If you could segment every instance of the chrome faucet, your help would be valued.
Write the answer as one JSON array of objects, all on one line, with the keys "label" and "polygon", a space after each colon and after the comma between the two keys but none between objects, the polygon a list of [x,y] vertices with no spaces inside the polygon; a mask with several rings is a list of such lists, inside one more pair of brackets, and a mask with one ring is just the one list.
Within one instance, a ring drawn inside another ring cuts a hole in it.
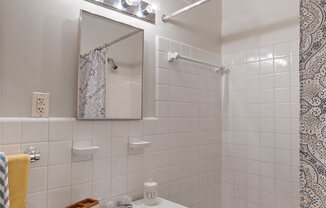
[{"label": "chrome faucet", "polygon": [[124,196],[121,200],[117,201],[110,201],[106,203],[106,207],[109,208],[133,208],[132,202],[132,198],[128,196]]}]

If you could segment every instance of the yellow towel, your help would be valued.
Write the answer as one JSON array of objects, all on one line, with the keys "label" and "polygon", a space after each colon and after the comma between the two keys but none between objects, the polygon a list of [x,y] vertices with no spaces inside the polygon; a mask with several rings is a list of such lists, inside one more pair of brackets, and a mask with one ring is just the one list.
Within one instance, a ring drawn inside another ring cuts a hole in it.
[{"label": "yellow towel", "polygon": [[8,172],[9,190],[10,208],[26,208],[26,200],[28,184],[29,169],[30,161],[30,156],[26,154],[22,154],[24,155],[16,155],[8,156]]}]

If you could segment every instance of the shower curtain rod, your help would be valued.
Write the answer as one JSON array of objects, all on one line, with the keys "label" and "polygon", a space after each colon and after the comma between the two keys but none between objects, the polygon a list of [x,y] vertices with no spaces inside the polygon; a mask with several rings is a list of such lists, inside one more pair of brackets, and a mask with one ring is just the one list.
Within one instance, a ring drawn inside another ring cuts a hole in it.
[{"label": "shower curtain rod", "polygon": [[200,0],[183,8],[169,15],[163,15],[161,18],[163,22],[167,23],[169,19],[171,19],[177,16],[194,8],[208,2],[209,1],[211,0]]},{"label": "shower curtain rod", "polygon": [[83,55],[81,55],[81,58],[83,58],[89,55],[90,55],[91,52],[97,50],[101,50],[110,46],[125,39],[138,33],[139,31],[140,33],[140,30],[137,30],[133,31],[129,33],[114,40],[108,43],[106,43],[102,46],[98,47],[87,53]]},{"label": "shower curtain rod", "polygon": [[204,62],[200,60],[184,56],[181,55],[177,52],[168,52],[168,61],[171,62],[177,59],[183,59],[189,61],[190,61],[201,64],[208,66],[213,67],[215,68],[215,72],[217,72],[228,73],[229,71],[226,67],[222,65],[218,65],[211,63]]}]

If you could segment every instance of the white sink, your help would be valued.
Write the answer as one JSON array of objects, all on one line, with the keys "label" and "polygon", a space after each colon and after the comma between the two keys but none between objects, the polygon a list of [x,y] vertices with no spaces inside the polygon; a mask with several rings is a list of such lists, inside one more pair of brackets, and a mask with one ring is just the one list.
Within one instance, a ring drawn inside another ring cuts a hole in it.
[{"label": "white sink", "polygon": [[162,198],[158,198],[158,204],[153,206],[148,206],[143,204],[143,200],[141,200],[133,202],[133,208],[188,208],[186,207],[181,205],[167,200]]}]

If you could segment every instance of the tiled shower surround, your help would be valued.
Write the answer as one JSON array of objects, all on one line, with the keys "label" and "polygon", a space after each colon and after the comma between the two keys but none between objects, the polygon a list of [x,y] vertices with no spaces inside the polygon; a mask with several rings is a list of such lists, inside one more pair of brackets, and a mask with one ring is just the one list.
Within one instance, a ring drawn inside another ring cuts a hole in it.
[{"label": "tiled shower surround", "polygon": [[[26,146],[35,146],[41,148],[41,161],[31,164],[27,208],[62,208],[71,203],[87,197],[100,198],[104,200],[115,199],[127,194],[136,199],[142,198],[142,185],[145,180],[152,178],[159,182],[159,196],[166,198],[189,207],[197,208],[220,207],[220,185],[221,124],[221,104],[220,81],[221,75],[199,65],[188,62],[178,61],[171,63],[167,62],[167,51],[177,51],[184,55],[207,61],[212,61],[218,59],[216,55],[183,44],[158,37],[157,42],[157,66],[156,71],[157,77],[156,84],[157,94],[156,98],[157,118],[146,118],[142,120],[118,121],[78,121],[72,118],[55,118],[43,119],[21,118],[0,118],[1,151],[11,154],[23,152]],[[82,161],[72,156],[72,148],[73,144],[92,144],[100,147],[100,151],[91,158]],[[139,137],[152,143],[151,148],[145,149],[142,154],[128,155],[128,147],[127,143],[129,135]]]},{"label": "tiled shower surround", "polygon": [[298,51],[299,44],[297,40],[292,42],[286,42],[257,49],[223,56],[223,62],[232,72],[225,78],[223,86],[223,102],[222,177],[222,208],[299,208],[299,97],[299,80]]}]

